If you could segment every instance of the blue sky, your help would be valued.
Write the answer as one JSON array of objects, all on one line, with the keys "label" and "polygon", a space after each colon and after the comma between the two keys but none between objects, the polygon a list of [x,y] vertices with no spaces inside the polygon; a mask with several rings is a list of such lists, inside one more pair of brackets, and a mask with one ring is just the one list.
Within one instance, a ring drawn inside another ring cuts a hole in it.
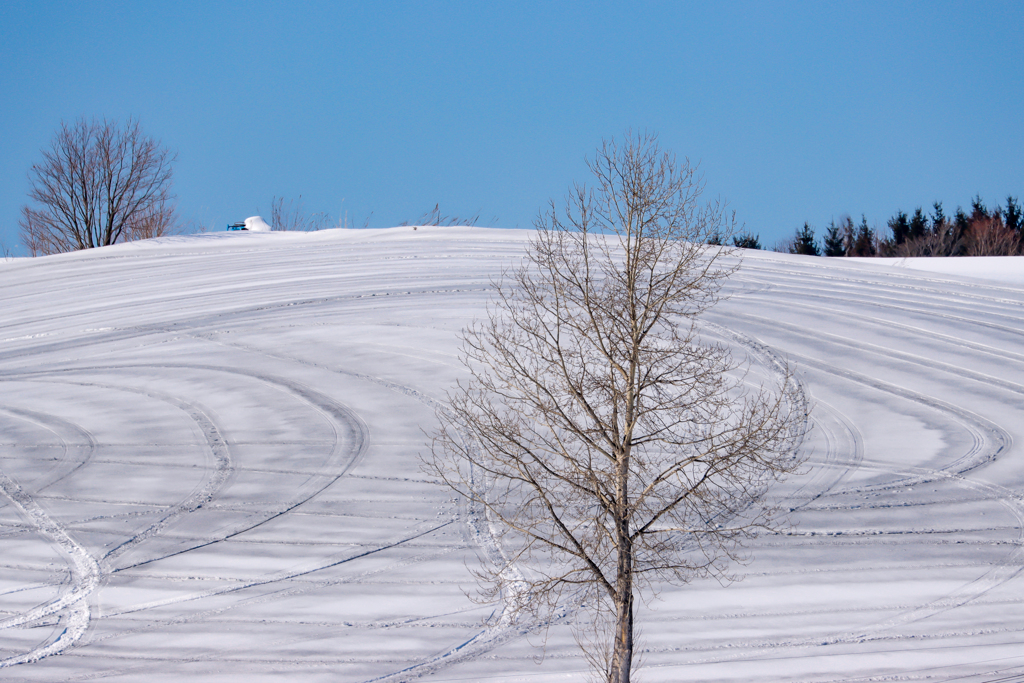
[{"label": "blue sky", "polygon": [[948,214],[978,193],[991,205],[1024,194],[1024,7],[1022,2],[698,2],[378,2],[361,4],[336,2],[7,2],[0,4],[0,174],[0,244],[22,254],[17,225],[28,187],[27,172],[60,124],[80,117],[139,118],[144,130],[177,153],[175,189],[183,217],[213,229],[268,209],[273,196],[302,197],[307,211],[346,216],[354,226],[386,227],[416,219],[438,203],[445,214],[474,215],[500,227],[528,227],[548,198],[560,199],[573,180],[588,180],[584,160],[603,139],[633,127],[658,131],[663,146],[701,165],[709,195],[725,198],[740,220],[769,246],[807,221],[820,233],[829,220],[846,212],[882,226],[893,213],[943,200]]}]

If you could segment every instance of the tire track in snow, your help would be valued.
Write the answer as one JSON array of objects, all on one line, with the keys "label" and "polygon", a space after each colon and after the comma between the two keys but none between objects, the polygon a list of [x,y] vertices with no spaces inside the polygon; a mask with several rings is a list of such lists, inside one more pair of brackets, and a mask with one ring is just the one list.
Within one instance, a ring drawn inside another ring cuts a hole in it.
[{"label": "tire track in snow", "polygon": [[[825,637],[805,638],[754,645],[755,650],[733,655],[692,660],[693,664],[748,660],[783,648],[790,649],[815,648],[823,645],[846,644],[885,638],[903,639],[898,635],[885,635],[902,626],[918,622],[969,603],[1020,575],[1024,570],[1024,504],[1014,491],[997,485],[970,480],[964,475],[995,459],[1011,442],[1009,435],[997,425],[958,407],[904,388],[838,368],[823,362],[813,362],[807,357],[800,359],[802,365],[814,365],[824,371],[950,414],[973,436],[973,444],[969,450],[942,469],[894,467],[886,463],[862,459],[856,469],[888,473],[899,478],[893,483],[869,486],[856,486],[832,492],[836,495],[886,489],[896,489],[938,481],[948,481],[957,486],[985,494],[985,498],[996,501],[1015,517],[1018,535],[1012,548],[1003,561],[955,590],[925,603],[901,610],[898,614],[870,626]],[[849,473],[846,463],[836,462],[834,466]]]},{"label": "tire track in snow", "polygon": [[[222,326],[226,320],[236,325],[263,319],[270,313],[291,313],[307,321],[310,314],[302,309],[333,304],[350,304],[372,299],[397,301],[424,295],[439,295],[490,292],[490,288],[479,282],[471,282],[462,287],[433,288],[397,287],[382,290],[376,283],[372,290],[353,294],[324,296],[310,298],[305,290],[301,292],[302,298],[297,300],[284,291],[277,300],[256,305],[248,302],[199,316],[194,315],[198,305],[169,310],[180,313],[178,320],[162,320],[158,322],[108,326],[98,330],[90,330],[88,336],[77,336],[34,344],[6,351],[3,358],[8,361],[71,351],[82,352],[85,348],[138,340],[145,337],[156,337],[162,334],[195,336],[196,331],[205,328]],[[85,315],[78,312],[48,319],[50,323],[64,317],[75,318]],[[65,333],[46,332],[31,337],[65,336]],[[210,295],[211,301],[223,305],[223,297]],[[249,286],[239,287],[239,293],[249,291]],[[158,310],[166,316],[168,309],[161,306]]]},{"label": "tire track in snow", "polygon": [[850,348],[887,358],[897,359],[924,368],[929,368],[975,381],[988,386],[996,386],[1019,395],[1024,395],[1024,385],[987,374],[970,370],[953,364],[935,360],[916,354],[909,353],[871,343],[858,341],[844,336],[815,331],[805,327],[789,324],[755,315],[742,313],[732,313],[731,317],[771,326],[777,329],[787,330],[801,336]]},{"label": "tire track in snow", "polygon": [[[445,669],[465,660],[478,657],[512,639],[535,631],[546,624],[539,622],[513,624],[510,616],[515,609],[514,603],[519,596],[503,596],[504,605],[502,615],[470,638],[437,655],[425,659],[402,670],[371,679],[365,683],[401,682]],[[216,344],[246,351],[278,360],[309,366],[371,382],[414,399],[435,410],[442,408],[441,403],[417,390],[376,376],[328,366],[242,344],[203,336],[197,338]],[[473,542],[481,548],[488,557],[505,557],[489,523],[481,524],[480,511],[467,509],[465,525]],[[556,621],[567,618],[579,604],[568,604],[559,608],[554,618]],[[777,359],[771,358],[769,363],[777,363]],[[483,526],[488,528],[486,533],[482,531]]]},{"label": "tire track in snow", "polygon": [[[89,462],[95,453],[97,443],[91,432],[76,424],[53,415],[6,405],[0,405],[0,410],[20,419],[28,421],[52,433],[61,442],[62,457],[49,471],[25,483],[37,494],[68,477]],[[84,451],[78,458],[71,457],[72,453],[79,450]]]},{"label": "tire track in snow", "polygon": [[[31,381],[99,388],[141,395],[169,404],[184,412],[199,429],[205,440],[214,464],[210,477],[202,487],[192,492],[188,497],[174,505],[158,520],[107,552],[100,560],[105,565],[154,536],[178,519],[200,508],[213,499],[223,486],[232,470],[231,456],[225,440],[211,418],[197,405],[151,389],[145,390],[99,382],[70,381],[66,379],[44,379],[49,373],[33,373]],[[62,375],[74,371],[62,371]]]},{"label": "tire track in snow", "polygon": [[[822,462],[813,463],[811,479],[795,491],[787,496],[787,500],[805,500],[791,508],[789,512],[797,512],[834,492],[841,482],[852,474],[864,459],[864,439],[862,433],[835,407],[819,399],[815,399],[814,408],[811,413],[811,424],[822,433],[826,441],[826,451]],[[804,490],[812,492],[812,495],[800,495]]]},{"label": "tire track in snow", "polygon": [[[971,317],[942,312],[934,307],[924,308],[907,305],[904,300],[894,297],[869,296],[857,297],[856,304],[895,311],[905,314],[917,315],[951,321],[963,325],[995,330],[1017,336],[1024,335],[1024,329]],[[799,303],[788,304],[794,306],[802,305],[809,301],[826,301],[829,305],[809,303],[807,307],[830,312],[843,309],[849,302],[848,296],[830,295],[817,290],[809,294],[805,285],[799,288],[794,285],[790,294],[797,295]],[[768,291],[750,294],[745,294],[744,298],[749,300],[769,298],[772,306],[785,305],[785,301],[779,301],[779,295],[785,296],[787,292],[780,292],[778,287]],[[1009,322],[1019,323],[1020,319],[1009,313],[989,312],[990,316],[1005,319]],[[972,313],[979,313],[974,309],[967,309]],[[961,306],[950,306],[954,310]]]},{"label": "tire track in snow", "polygon": [[[287,514],[325,490],[358,463],[365,452],[368,438],[366,426],[359,417],[344,405],[298,382],[253,371],[223,366],[183,363],[126,363],[48,371],[21,373],[23,378],[60,376],[130,370],[189,369],[232,374],[248,377],[285,390],[297,396],[326,418],[334,432],[334,444],[329,455],[321,466],[321,474],[311,476],[310,480],[290,502],[271,507],[263,519],[200,542],[187,548],[121,567],[111,568],[114,573],[203,548],[239,535]],[[174,396],[149,389],[142,390],[130,386],[52,379],[47,381],[100,387],[143,395],[174,405],[184,411],[199,427],[206,439],[215,463],[215,468],[210,480],[198,491],[176,505],[159,520],[106,554],[103,561],[109,562],[154,536],[178,519],[211,503],[233,472],[232,460],[227,442],[211,418],[197,405]]]},{"label": "tire track in snow", "polygon": [[[1005,361],[1024,362],[1024,354],[957,337],[921,327],[892,320],[859,314],[857,319],[859,328],[863,329],[865,322],[886,330],[898,330],[944,342],[956,347],[980,353]],[[804,312],[814,313],[821,319],[836,312],[834,307],[810,304],[804,301],[798,302],[773,301],[773,306]],[[761,317],[739,312],[731,312],[729,317]],[[801,332],[810,329],[806,326],[792,325]],[[778,323],[777,319],[772,319],[767,322],[773,327]]]},{"label": "tire track in snow", "polygon": [[117,569],[121,571],[178,555],[225,541],[252,530],[287,514],[309,501],[327,489],[359,463],[367,450],[368,440],[368,428],[358,415],[339,402],[299,382],[252,371],[226,367],[194,364],[142,365],[147,368],[162,367],[198,369],[208,371],[217,371],[251,377],[267,384],[288,390],[311,406],[326,419],[334,432],[333,447],[328,457],[321,465],[321,473],[310,477],[306,484],[299,488],[299,493],[288,502],[275,508],[270,505],[270,514],[256,522],[204,541],[187,549]]},{"label": "tire track in snow", "polygon": [[[765,644],[771,650],[758,648],[753,652],[693,661],[707,663],[754,659],[770,651],[777,653],[779,648],[803,648],[897,637],[889,634],[899,627],[918,622],[970,603],[1021,574],[1024,569],[1024,506],[1014,491],[1000,486],[969,480],[966,474],[996,459],[1013,441],[1004,429],[975,413],[945,401],[799,354],[793,354],[801,366],[811,367],[944,413],[971,435],[973,443],[969,449],[942,469],[916,468],[895,468],[884,463],[864,461],[863,444],[847,420],[834,410],[830,410],[832,418],[845,425],[853,443],[856,462],[845,462],[833,456],[834,429],[826,430],[826,441],[830,444],[823,467],[839,469],[841,479],[855,470],[879,471],[900,477],[899,481],[883,485],[850,487],[841,491],[830,485],[820,495],[850,493],[897,488],[942,480],[979,493],[1003,506],[1015,518],[1018,538],[1003,562],[953,591],[924,604],[915,606],[869,627],[834,635],[827,638],[812,638]],[[830,334],[814,332],[803,327],[784,324],[755,315],[736,313],[731,316],[783,328],[796,333],[882,355],[896,356],[900,359],[929,369],[944,371],[988,385],[994,385],[1017,394],[1024,393],[1021,385],[944,363]],[[814,423],[821,427],[823,421],[817,418]]]},{"label": "tire track in snow", "polygon": [[0,630],[22,626],[62,612],[67,612],[61,621],[65,626],[55,639],[26,653],[0,660],[0,668],[34,662],[45,657],[62,652],[79,640],[88,627],[91,616],[87,600],[99,584],[102,575],[98,562],[68,534],[65,528],[50,517],[18,483],[0,471],[0,490],[38,533],[51,541],[70,559],[71,586],[55,600],[36,607],[20,615],[0,621]]},{"label": "tire track in snow", "polygon": [[1003,307],[1018,307],[1024,303],[1024,291],[1021,287],[997,282],[979,282],[952,275],[942,278],[926,271],[900,272],[890,270],[872,271],[845,269],[833,259],[825,267],[801,263],[799,270],[779,263],[767,264],[763,261],[746,259],[733,281],[766,286],[780,292],[792,291],[807,294],[807,283],[815,283],[814,291],[826,291],[832,294],[846,293],[859,299],[865,296],[877,299],[911,301],[915,303],[938,302],[944,307],[951,305],[958,308],[976,309],[980,306]]},{"label": "tire track in snow", "polygon": [[315,563],[314,566],[298,569],[285,570],[258,578],[244,581],[232,586],[193,593],[188,595],[153,601],[114,611],[105,612],[104,618],[113,617],[212,597],[234,593],[252,588],[291,580],[332,568],[394,548],[426,536],[450,525],[454,521],[448,521],[428,529],[343,558],[325,563]]},{"label": "tire track in snow", "polygon": [[[301,595],[317,589],[355,583],[446,555],[459,547],[450,547],[413,556],[341,578],[325,579],[281,589],[268,593],[244,599],[226,606],[209,609],[180,616],[153,621],[116,632],[110,632],[94,637],[91,643],[100,643],[121,637],[162,630],[168,627],[206,621],[234,610],[263,604]],[[438,614],[427,617],[413,617],[406,619],[379,620],[370,622],[342,622],[345,628],[364,630],[388,629],[408,625],[412,623],[436,619]],[[81,681],[127,674],[147,670],[151,663],[147,663],[140,666],[80,675],[62,679],[64,681]],[[216,659],[220,661],[223,650],[217,652],[170,661],[192,663]],[[311,667],[322,667],[324,662],[304,660],[295,664]],[[386,549],[400,545],[405,541],[387,544]],[[252,650],[234,650],[243,656]],[[359,556],[366,556],[380,550],[372,550]],[[308,575],[327,567],[307,571]],[[324,626],[338,627],[337,623],[329,623]],[[336,663],[345,664],[348,659]],[[101,615],[105,618],[111,615]]]},{"label": "tire track in snow", "polygon": [[[104,574],[100,564],[108,565],[110,561],[158,533],[177,518],[194,510],[213,497],[223,484],[230,470],[230,457],[216,427],[206,414],[194,406],[170,396],[98,383],[89,383],[84,385],[124,391],[148,396],[174,405],[188,414],[206,437],[217,465],[213,477],[203,488],[175,506],[159,520],[114,548],[97,561],[70,537],[64,527],[51,520],[23,489],[0,472],[0,486],[8,497],[37,522],[36,527],[47,537],[54,541],[72,557],[72,586],[68,595],[16,618],[0,622],[0,629],[18,625],[67,610],[66,620],[69,625],[54,642],[23,655],[0,661],[0,667],[28,663],[62,652],[79,640],[86,631],[90,620],[90,612],[85,598],[97,588]],[[50,484],[64,478],[85,464],[84,460]],[[52,416],[41,416],[52,422],[69,425],[66,421]],[[90,457],[97,444],[91,434],[85,432],[91,442]],[[36,415],[30,411],[15,410],[22,413]],[[13,497],[11,491],[17,491],[20,498]],[[64,381],[60,384],[79,384]]]},{"label": "tire track in snow", "polygon": [[1006,555],[1005,561],[951,593],[875,625],[856,635],[848,634],[834,642],[852,642],[865,639],[873,634],[890,630],[900,625],[916,622],[969,603],[1024,572],[1024,504],[1014,491],[998,485],[969,480],[960,473],[942,469],[910,468],[893,468],[887,464],[865,461],[860,469],[873,469],[903,476],[916,477],[923,481],[947,480],[960,487],[983,493],[988,498],[996,501],[1016,518],[1018,535],[1013,550]]},{"label": "tire track in snow", "polygon": [[[909,401],[949,415],[969,433],[974,443],[968,451],[948,464],[941,470],[963,475],[994,460],[1012,444],[1012,437],[1000,426],[973,412],[937,398],[894,384],[859,373],[841,368],[833,364],[801,354],[793,354],[804,367],[813,367],[826,373]],[[867,490],[874,487],[867,487],[856,491]]]},{"label": "tire track in snow", "polygon": [[[825,427],[825,423],[812,415],[819,402],[811,402],[805,385],[797,373],[780,354],[770,346],[755,338],[710,321],[702,320],[701,325],[722,337],[731,339],[742,346],[753,358],[772,373],[778,385],[778,390],[786,395],[790,412],[802,416],[799,425],[795,425],[790,435],[789,451],[797,458],[812,424],[820,429]],[[835,467],[818,467],[810,479],[801,485],[799,489],[787,495],[783,501],[800,499],[799,493],[806,490],[813,491],[802,504],[793,506],[788,512],[794,512],[825,495],[850,473],[855,465],[863,456],[863,449],[859,433],[845,421],[841,420],[835,410],[829,410],[834,420],[840,423],[851,441],[844,458],[843,450],[837,445],[836,433],[830,430],[825,433],[832,436],[823,464],[834,466],[843,463],[837,474],[830,474]]]},{"label": "tire track in snow", "polygon": [[[877,296],[879,288],[912,293],[924,298],[938,299],[944,303],[966,299],[1000,305],[1018,306],[1024,304],[1024,294],[1021,289],[996,282],[980,283],[963,279],[952,274],[944,279],[926,271],[901,272],[893,270],[867,270],[847,268],[833,259],[827,260],[828,266],[802,262],[800,269],[786,267],[783,263],[746,259],[737,276],[738,281],[751,281],[772,286],[805,288],[808,280],[833,284],[839,289],[859,292],[866,291]],[[779,275],[787,276],[794,283],[788,284],[777,279]],[[1001,296],[978,293],[978,290],[1001,292]],[[766,281],[757,278],[768,274],[774,278]],[[958,288],[951,295],[950,286]],[[844,274],[836,274],[836,270],[842,270]]]},{"label": "tire track in snow", "polygon": [[[150,390],[144,391],[122,388],[119,389],[158,399],[175,406],[187,414],[203,435],[214,463],[210,477],[203,487],[173,507],[157,521],[106,553],[102,559],[107,566],[120,556],[144,543],[148,539],[158,534],[179,519],[188,515],[212,501],[223,488],[233,470],[231,452],[220,430],[208,414],[196,404],[165,394]],[[95,384],[109,388],[119,388],[111,385]]]},{"label": "tire track in snow", "polygon": [[802,446],[807,430],[809,417],[812,407],[807,395],[806,389],[802,381],[781,354],[760,340],[708,320],[702,320],[700,324],[706,328],[714,331],[721,336],[728,337],[741,345],[764,367],[772,373],[778,385],[778,390],[785,398],[791,411],[802,418],[790,433],[790,450],[795,453]]},{"label": "tire track in snow", "polygon": [[[0,621],[0,629],[17,626],[67,610],[67,626],[54,642],[25,654],[0,661],[0,667],[28,663],[62,652],[79,640],[88,628],[90,614],[85,598],[97,588],[103,574],[98,562],[69,537],[65,529],[48,518],[39,506],[14,482],[0,472],[0,484],[6,496],[35,521],[34,526],[64,549],[72,558],[72,586],[67,595],[18,617]],[[222,488],[232,471],[230,451],[225,440],[211,418],[196,405],[180,398],[159,392],[97,382],[76,382],[43,379],[54,372],[23,373],[33,378],[28,381],[41,381],[97,387],[143,395],[173,405],[185,412],[198,427],[205,438],[215,463],[213,474],[203,487],[173,507],[157,521],[109,551],[101,560],[106,564],[158,534],[169,525],[209,503]],[[111,570],[115,572],[191,551],[241,534],[289,512],[326,488],[350,468],[365,450],[365,425],[348,411],[354,422],[362,427],[354,454],[342,471],[311,494],[258,522],[215,539],[208,539],[198,545],[167,555]],[[336,416],[345,409],[297,382],[276,377],[276,384],[287,388],[311,404]],[[134,370],[168,366],[136,365],[130,366],[109,366],[60,371],[60,374],[116,370],[127,367]],[[332,455],[338,455],[340,442],[337,425],[332,424],[336,432]],[[225,368],[197,365],[177,365],[197,369],[231,371]],[[239,372],[246,375],[274,383],[274,379],[252,372]]]},{"label": "tire track in snow", "polygon": [[[815,649],[825,646],[864,642],[917,640],[917,636],[892,633],[899,627],[918,622],[965,605],[974,601],[1024,572],[1024,533],[1021,533],[1004,563],[994,567],[951,592],[922,604],[902,608],[897,614],[874,624],[825,636],[796,638],[780,641],[731,642],[729,648],[752,648],[742,652],[717,656],[712,654],[689,660],[687,664],[705,664],[755,660],[767,654],[780,659],[780,650],[789,650],[788,658],[799,657],[793,651]],[[1012,490],[997,485],[973,481],[960,474],[940,469],[916,468],[894,468],[886,463],[866,461],[859,465],[861,469],[890,473],[897,476],[925,481],[945,480],[957,486],[985,493],[987,498],[999,503],[1013,515],[1017,522],[1017,532],[1024,532],[1024,504]],[[869,611],[879,611],[879,607],[872,607]]]}]

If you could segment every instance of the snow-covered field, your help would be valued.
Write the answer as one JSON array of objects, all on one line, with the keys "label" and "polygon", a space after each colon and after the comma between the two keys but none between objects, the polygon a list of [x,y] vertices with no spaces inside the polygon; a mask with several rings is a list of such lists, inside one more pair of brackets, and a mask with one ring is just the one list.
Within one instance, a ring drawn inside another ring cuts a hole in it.
[{"label": "snow-covered field", "polygon": [[[457,331],[485,310],[490,278],[519,257],[529,232],[464,228],[400,228],[294,234],[219,234],[163,239],[53,257],[0,262],[0,681],[322,681],[583,681],[585,666],[564,622],[531,636],[520,626],[482,626],[482,620],[500,606],[474,604],[462,591],[473,587],[470,571],[490,540],[472,532],[468,512],[418,472],[435,403],[463,372],[456,359]],[[1024,259],[957,260],[957,273],[927,272],[945,261],[887,262],[746,252],[742,268],[727,287],[732,296],[709,314],[707,331],[759,362],[770,352],[793,360],[813,410],[806,471],[775,491],[793,511],[791,533],[758,539],[739,582],[666,587],[639,615],[644,649],[643,681],[1024,680]]]}]

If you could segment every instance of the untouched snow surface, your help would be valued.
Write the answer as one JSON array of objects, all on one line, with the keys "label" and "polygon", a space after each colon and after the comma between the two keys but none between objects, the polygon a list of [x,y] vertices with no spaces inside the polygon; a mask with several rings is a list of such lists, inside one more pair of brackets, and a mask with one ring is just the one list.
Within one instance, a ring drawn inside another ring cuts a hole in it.
[{"label": "untouched snow surface", "polygon": [[1024,285],[1024,259],[1017,257],[1010,258],[1004,257],[930,258],[916,257],[914,258],[886,258],[870,259],[879,264],[885,264],[897,269],[906,269],[989,280],[1020,285]]},{"label": "untouched snow surface", "polygon": [[[585,667],[563,618],[543,633],[526,624],[483,627],[482,620],[502,605],[478,605],[463,594],[474,585],[468,569],[492,550],[485,524],[418,472],[436,402],[463,372],[456,359],[457,331],[485,310],[491,278],[520,257],[528,232],[456,228],[400,228],[291,234],[220,234],[168,238],[0,265],[0,681],[401,681],[584,681]],[[794,361],[813,412],[806,471],[774,492],[792,512],[793,531],[753,542],[742,582],[663,587],[656,601],[640,609],[645,681],[1024,680],[1024,585],[1022,547],[1024,466],[1024,289],[1018,280],[983,282],[993,271],[940,275],[882,263],[746,252],[743,267],[727,285],[731,297],[708,314],[706,332],[753,359],[753,380],[767,377],[772,355]],[[1020,274],[1020,258],[998,261]]]}]

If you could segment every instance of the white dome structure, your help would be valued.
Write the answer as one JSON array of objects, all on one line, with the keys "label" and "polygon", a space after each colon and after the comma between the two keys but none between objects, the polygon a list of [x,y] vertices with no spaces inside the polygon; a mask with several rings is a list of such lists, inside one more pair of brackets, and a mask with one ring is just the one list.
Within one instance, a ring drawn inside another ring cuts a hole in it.
[{"label": "white dome structure", "polygon": [[272,227],[268,224],[259,216],[251,216],[253,217],[246,218],[244,222],[246,231],[254,232],[267,232],[272,231]]}]

